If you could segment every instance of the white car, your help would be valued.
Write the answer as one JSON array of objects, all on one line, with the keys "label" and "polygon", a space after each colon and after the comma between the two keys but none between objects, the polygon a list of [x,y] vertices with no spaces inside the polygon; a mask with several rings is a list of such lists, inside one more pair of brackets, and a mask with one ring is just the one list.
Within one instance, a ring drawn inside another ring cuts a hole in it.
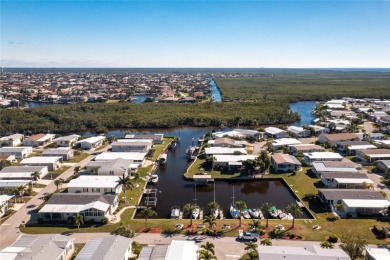
[{"label": "white car", "polygon": [[241,240],[248,240],[252,241],[257,242],[258,238],[259,238],[259,234],[255,233],[245,232],[243,232],[239,234],[238,238]]}]

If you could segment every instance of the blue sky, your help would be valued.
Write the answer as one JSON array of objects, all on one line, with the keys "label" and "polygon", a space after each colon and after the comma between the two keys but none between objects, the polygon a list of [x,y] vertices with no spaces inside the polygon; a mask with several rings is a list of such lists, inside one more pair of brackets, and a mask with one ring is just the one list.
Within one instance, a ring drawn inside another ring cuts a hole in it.
[{"label": "blue sky", "polygon": [[2,0],[0,13],[1,25],[1,65],[5,67],[212,67],[287,67],[292,68],[313,67],[317,68],[336,67],[390,67],[390,1],[179,1],[76,1],[42,1]]}]

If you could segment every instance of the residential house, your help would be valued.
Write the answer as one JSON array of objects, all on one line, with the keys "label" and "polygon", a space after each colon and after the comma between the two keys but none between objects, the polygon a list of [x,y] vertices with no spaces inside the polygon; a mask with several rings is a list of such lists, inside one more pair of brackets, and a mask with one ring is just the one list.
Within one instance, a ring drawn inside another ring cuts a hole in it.
[{"label": "residential house", "polygon": [[322,152],[326,150],[321,146],[313,144],[297,144],[295,145],[288,145],[289,150],[294,154],[292,155],[303,155],[303,153],[304,153]]},{"label": "residential house", "polygon": [[287,129],[289,133],[293,136],[297,138],[302,138],[309,137],[311,133],[310,130],[302,128],[303,127],[293,126],[289,126]]},{"label": "residential house", "polygon": [[302,165],[300,161],[295,157],[291,155],[287,154],[280,153],[276,153],[272,155],[271,156],[271,160],[274,171],[279,172],[289,172],[296,171],[300,170],[300,169]]},{"label": "residential house", "polygon": [[72,159],[74,156],[74,150],[70,148],[66,148],[62,147],[63,148],[48,149],[43,151],[42,155],[45,156],[61,156],[63,161],[67,161]]},{"label": "residential house", "polygon": [[10,163],[14,163],[17,162],[15,155],[0,155],[0,162],[2,161],[6,161]]},{"label": "residential house", "polygon": [[54,193],[51,197],[39,211],[39,216],[43,221],[56,222],[68,222],[70,218],[74,217],[78,214],[83,215],[85,221],[102,222],[104,218],[106,218],[113,214],[117,208],[119,203],[117,195],[103,194],[70,193]]},{"label": "residential house", "polygon": [[353,217],[360,216],[367,216],[379,214],[384,208],[390,205],[389,201],[385,199],[381,193],[375,190],[367,189],[318,189],[318,196],[323,203],[332,208],[333,208],[338,204],[342,204],[344,208],[340,213],[349,214]]},{"label": "residential house", "polygon": [[304,158],[305,162],[309,165],[312,165],[313,162],[324,161],[342,161],[343,157],[340,154],[331,152],[315,152],[311,153],[304,153]]},{"label": "residential house", "polygon": [[244,155],[248,153],[247,152],[245,148],[235,148],[217,147],[208,147],[206,148],[205,149],[205,153],[207,156],[222,155],[227,155],[240,154]]},{"label": "residential house", "polygon": [[376,149],[377,147],[369,142],[365,141],[348,141],[344,142],[339,142],[337,145],[337,150],[341,152],[344,152],[349,155],[353,155],[356,154],[356,150],[357,150]]},{"label": "residential house", "polygon": [[363,136],[363,140],[370,141],[376,141],[385,140],[386,138],[384,134],[380,133],[368,133]]},{"label": "residential house", "polygon": [[360,159],[371,163],[378,160],[390,160],[390,149],[377,149],[373,150],[357,150],[356,153],[356,157],[358,157]]},{"label": "residential house", "polygon": [[52,143],[55,136],[55,134],[37,134],[29,137],[24,140],[24,145],[26,146],[30,146],[35,147],[44,146],[48,145]]},{"label": "residential house", "polygon": [[72,147],[76,145],[80,137],[80,135],[73,134],[73,135],[59,137],[53,140],[55,143],[56,141],[57,146],[62,147]]},{"label": "residential house", "polygon": [[20,166],[47,166],[50,171],[53,171],[61,167],[61,165],[62,157],[58,156],[39,156],[35,157],[32,157],[24,159],[20,162]]},{"label": "residential house", "polygon": [[382,116],[377,119],[377,123],[381,125],[382,126],[386,126],[390,125],[390,116],[388,115],[386,116]]},{"label": "residential house", "polygon": [[32,147],[4,147],[0,148],[0,155],[15,155],[16,158],[25,158],[31,154],[33,150],[32,151]]},{"label": "residential house", "polygon": [[359,136],[353,133],[339,133],[335,134],[322,134],[319,136],[318,141],[322,144],[326,143],[327,141],[331,146],[335,147],[336,146],[338,142],[353,141],[358,141],[360,140]]},{"label": "residential house", "polygon": [[93,136],[95,137],[91,137],[78,141],[79,144],[80,142],[80,147],[83,149],[88,150],[99,147],[99,146],[103,145],[103,144],[106,139],[106,137],[104,136]]},{"label": "residential house", "polygon": [[315,125],[308,125],[308,127],[310,127],[314,131],[316,135],[329,133],[330,131],[330,129],[326,127]]},{"label": "residential house", "polygon": [[15,189],[22,186],[23,187],[25,187],[31,183],[31,180],[2,180],[0,176],[0,192],[2,192],[7,189]]},{"label": "residential house", "polygon": [[344,110],[334,110],[330,111],[330,113],[331,117],[336,118],[340,118],[344,117],[351,118],[356,117],[356,113],[354,111]]},{"label": "residential house", "polygon": [[247,160],[254,160],[258,157],[255,155],[214,155],[215,159],[213,162],[213,166],[214,168],[219,167],[226,167],[230,170],[231,169],[235,169],[240,168],[244,165],[241,163]]},{"label": "residential house", "polygon": [[386,247],[380,248],[372,248],[366,247],[366,258],[364,259],[371,260],[385,260],[390,259],[390,249]]},{"label": "residential house", "polygon": [[259,260],[349,260],[351,259],[343,250],[338,248],[334,249],[329,249],[323,248],[318,245],[307,245],[303,247],[289,246],[258,246]]},{"label": "residential house", "polygon": [[0,172],[0,180],[32,180],[31,174],[35,172],[38,172],[41,178],[45,177],[48,173],[48,167],[46,166],[10,166],[8,167],[4,167]]},{"label": "residential house", "polygon": [[4,216],[4,215],[9,209],[10,200],[15,196],[11,195],[0,195],[0,218]]},{"label": "residential house", "polygon": [[361,168],[362,167],[345,158],[341,161],[333,161],[313,162],[312,165],[312,172],[319,178],[320,178],[320,174],[326,172],[358,172]]},{"label": "residential house", "polygon": [[372,182],[365,173],[351,172],[325,172],[321,174],[321,180],[323,184],[327,187],[334,188],[342,188],[353,189],[360,188],[362,189],[367,188],[368,183],[369,184],[373,184],[373,180]]},{"label": "residential house", "polygon": [[95,160],[98,161],[106,161],[113,160],[121,158],[122,159],[133,161],[134,164],[138,164],[140,168],[141,167],[142,167],[145,162],[146,153],[132,152],[104,152],[96,156]]},{"label": "residential house", "polygon": [[132,254],[132,239],[121,236],[118,235],[101,238],[90,238],[78,254],[74,260],[97,260],[95,259],[104,260],[128,260]]},{"label": "residential house", "polygon": [[251,138],[255,140],[257,140],[263,137],[263,133],[260,132],[255,130],[241,129],[234,129],[234,130],[222,132],[216,132],[212,133],[212,137],[216,139],[219,138],[229,137],[232,138],[240,138],[244,139],[247,138]]},{"label": "residential house", "polygon": [[229,138],[216,138],[218,139],[208,141],[208,145],[211,147],[219,147],[236,148],[245,148],[246,146],[246,141],[239,141]]},{"label": "residential house", "polygon": [[118,176],[106,176],[86,175],[82,175],[77,178],[70,181],[67,186],[68,193],[98,193],[103,194],[108,193],[119,194],[122,190],[121,184],[118,187]]},{"label": "residential house", "polygon": [[376,166],[377,169],[381,172],[385,173],[389,171],[390,169],[390,160],[379,160]]},{"label": "residential house", "polygon": [[0,138],[0,147],[4,146],[13,147],[21,145],[24,141],[24,135],[22,134],[14,134],[12,135],[11,135],[3,137]]},{"label": "residential house", "polygon": [[286,130],[280,129],[281,128],[271,127],[267,127],[266,129],[265,127],[265,132],[268,137],[276,139],[277,138],[288,138],[289,136]]},{"label": "residential house", "polygon": [[279,138],[281,139],[276,139],[272,140],[272,147],[275,149],[279,149],[284,146],[286,146],[286,147],[290,145],[297,145],[302,144],[299,140],[292,138]]},{"label": "residential house", "polygon": [[381,148],[390,148],[390,140],[382,140],[378,141],[374,141],[374,144]]},{"label": "residential house", "polygon": [[39,235],[26,235],[22,234],[11,246],[7,247],[0,251],[0,259],[7,260],[26,260],[30,259],[49,260],[70,260],[74,252],[74,237],[67,236],[59,234]]},{"label": "residential house", "polygon": [[125,137],[125,139],[148,139],[153,140],[153,144],[162,144],[164,140],[164,134],[152,134],[148,135],[140,134],[127,134]]},{"label": "residential house", "polygon": [[163,245],[149,246],[143,247],[139,256],[138,255],[138,260],[153,260],[157,259],[176,260],[197,260],[198,256],[199,246],[195,244],[195,241],[188,241],[172,240],[170,245]]},{"label": "residential house", "polygon": [[153,140],[149,139],[137,140],[138,139],[131,140],[121,139],[114,142],[111,144],[112,148],[112,152],[137,152],[146,153],[152,148],[153,144]]}]

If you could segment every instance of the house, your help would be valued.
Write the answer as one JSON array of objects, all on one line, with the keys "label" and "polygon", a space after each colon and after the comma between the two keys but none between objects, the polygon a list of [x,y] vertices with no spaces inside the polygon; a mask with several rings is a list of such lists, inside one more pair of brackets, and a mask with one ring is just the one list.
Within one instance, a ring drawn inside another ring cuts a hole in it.
[{"label": "house", "polygon": [[145,162],[146,153],[132,152],[104,152],[96,156],[95,160],[98,161],[105,161],[114,160],[119,158],[127,160],[133,161],[134,164],[138,164],[141,168]]},{"label": "house", "polygon": [[251,138],[255,140],[257,140],[263,137],[263,133],[260,132],[255,130],[241,129],[234,129],[234,130],[222,132],[216,132],[212,133],[212,137],[216,139],[219,138],[229,137],[232,138],[240,138],[244,139],[247,138]]},{"label": "house", "polygon": [[318,245],[306,245],[305,247],[289,246],[258,246],[259,260],[349,260],[351,259],[343,250],[338,248],[334,249],[329,249],[323,248]]},{"label": "house", "polygon": [[346,110],[334,110],[330,111],[330,113],[331,117],[336,118],[341,118],[345,117],[350,118],[356,117],[356,113],[352,111]]},{"label": "house", "polygon": [[61,156],[63,161],[67,161],[72,159],[74,156],[74,150],[70,148],[61,147],[63,148],[50,149],[44,150],[42,154],[44,156]]},{"label": "house", "polygon": [[373,184],[373,180],[372,182],[365,173],[349,172],[326,172],[321,174],[321,181],[326,187],[335,188],[345,188],[350,189],[363,188],[367,188],[366,185],[369,184]]},{"label": "house", "polygon": [[[92,173],[95,169],[97,174],[98,174],[100,168],[103,167],[103,168],[100,172],[101,175],[111,175],[110,172],[112,167],[114,170],[114,175],[117,176],[122,176],[123,174],[128,175],[131,173],[135,173],[138,170],[139,164],[136,164],[132,162],[134,161],[119,158],[118,159],[106,161],[93,161],[89,162],[86,166],[86,170],[90,173]],[[120,162],[123,160],[125,162]],[[128,163],[130,163],[129,167]]]},{"label": "house", "polygon": [[266,130],[265,131],[266,135],[270,137],[271,138],[288,138],[289,136],[286,130],[280,129],[281,128],[272,127],[268,127],[264,129]]},{"label": "house", "polygon": [[127,134],[125,137],[125,139],[148,139],[153,140],[153,144],[162,144],[164,140],[164,134],[152,134],[148,135],[138,134]]},{"label": "house", "polygon": [[221,155],[225,155],[242,154],[244,155],[248,153],[247,152],[245,148],[235,148],[217,147],[207,147],[209,148],[205,148],[205,154],[208,156]]},{"label": "house", "polygon": [[367,216],[379,214],[384,208],[390,205],[389,201],[385,199],[381,193],[375,190],[361,189],[318,189],[318,197],[323,203],[332,208],[333,208],[338,204],[342,204],[345,208],[339,213],[349,214],[353,217],[360,216]]},{"label": "house", "polygon": [[53,171],[61,167],[61,163],[62,157],[58,156],[38,156],[36,157],[32,157],[24,159],[20,162],[20,166],[46,166],[48,167],[49,171]]},{"label": "house", "polygon": [[271,156],[271,160],[274,171],[281,172],[290,172],[300,170],[300,169],[302,165],[297,158],[291,155],[287,154],[280,153],[276,153],[272,155]]},{"label": "house", "polygon": [[390,259],[390,250],[387,248],[372,248],[366,247],[366,259],[369,260],[385,260]]},{"label": "house", "polygon": [[79,142],[81,148],[87,150],[88,150],[99,147],[99,146],[103,145],[103,144],[106,139],[106,137],[102,136],[93,136],[95,137],[91,137],[78,141],[78,144]]},{"label": "house", "polygon": [[17,162],[15,155],[0,155],[0,162],[2,161],[6,161],[10,163],[14,163]]},{"label": "house", "polygon": [[293,126],[289,126],[287,129],[291,135],[297,138],[302,138],[309,137],[311,133],[310,130],[302,128],[303,127]]},{"label": "house", "polygon": [[73,134],[73,135],[59,137],[53,140],[55,143],[56,141],[57,146],[62,147],[72,147],[76,145],[80,137],[80,135]]},{"label": "house", "polygon": [[239,141],[229,138],[216,138],[218,139],[208,141],[208,145],[211,147],[220,147],[237,148],[245,148],[246,146],[246,141]]},{"label": "house", "polygon": [[24,135],[22,134],[14,134],[12,135],[11,135],[3,137],[0,138],[0,147],[4,146],[13,147],[20,145],[24,142]]},{"label": "house", "polygon": [[319,178],[320,178],[320,174],[326,172],[358,172],[358,167],[362,167],[357,164],[345,158],[341,161],[333,161],[313,162],[312,165],[312,172]]},{"label": "house", "polygon": [[359,136],[353,133],[338,133],[336,134],[322,134],[319,136],[318,141],[322,144],[326,143],[327,142],[332,146],[336,146],[338,142],[353,141],[358,141],[360,140]]},{"label": "house", "polygon": [[272,140],[272,147],[275,149],[279,149],[284,146],[295,145],[302,144],[299,140],[292,138],[279,138],[281,139],[276,139]]},{"label": "house", "polygon": [[313,130],[317,136],[319,134],[329,133],[330,131],[330,129],[326,127],[315,125],[308,125],[309,128],[313,129]]},{"label": "house", "polygon": [[390,148],[390,140],[381,140],[379,141],[374,141],[374,142],[378,147],[383,148]]},{"label": "house", "polygon": [[52,195],[45,205],[39,210],[39,217],[44,221],[67,222],[78,214],[83,215],[85,221],[103,222],[103,219],[114,213],[118,206],[119,201],[117,195],[75,193],[57,193]]},{"label": "house", "polygon": [[363,140],[370,141],[376,141],[385,140],[386,138],[384,134],[380,133],[368,133],[363,136]]},{"label": "house", "polygon": [[137,140],[138,139],[132,140],[121,139],[116,141],[111,144],[112,148],[112,152],[137,152],[146,153],[152,148],[153,144],[153,140],[149,139]]},{"label": "house", "polygon": [[4,167],[0,172],[0,180],[32,180],[31,174],[35,172],[38,172],[41,178],[45,177],[48,173],[48,167],[46,166],[10,166],[8,167]]},{"label": "house", "polygon": [[24,140],[24,145],[27,146],[37,147],[41,146],[45,146],[52,143],[55,136],[55,134],[37,134],[29,137]]},{"label": "house", "polygon": [[31,183],[31,180],[6,180],[0,179],[0,193],[4,192],[4,190],[16,189],[17,188],[22,186],[23,188]]},{"label": "house", "polygon": [[314,161],[318,162],[319,161],[342,161],[343,157],[340,154],[331,152],[315,152],[311,153],[304,153],[304,159],[307,164],[311,166]]},{"label": "house", "polygon": [[390,160],[390,149],[376,149],[374,150],[357,150],[356,152],[356,156],[360,159],[371,163],[378,160]]},{"label": "house", "polygon": [[195,244],[195,241],[186,241],[172,240],[170,245],[163,245],[149,246],[143,247],[139,256],[137,260],[152,260],[156,259],[183,260],[198,260],[198,254],[199,246]]},{"label": "house", "polygon": [[16,158],[25,158],[31,154],[33,150],[32,151],[32,147],[4,147],[0,148],[0,155],[15,155]]},{"label": "house", "polygon": [[294,154],[292,155],[303,155],[303,153],[304,153],[322,152],[326,150],[321,146],[313,144],[297,144],[295,145],[288,145],[289,150]]},{"label": "house", "polygon": [[377,123],[381,125],[382,126],[386,126],[390,125],[390,116],[388,115],[386,116],[382,116],[377,119]]},{"label": "house", "polygon": [[344,152],[349,155],[353,155],[356,154],[356,150],[374,149],[378,148],[377,147],[369,142],[365,141],[347,141],[345,142],[339,142],[337,145],[337,150],[341,152]]},{"label": "house", "polygon": [[11,246],[7,247],[0,251],[0,259],[7,260],[12,260],[16,259],[25,260],[29,259],[50,260],[70,260],[74,252],[74,237],[67,236],[59,234],[50,234],[48,235],[21,235]]},{"label": "house", "polygon": [[103,238],[95,238],[89,239],[82,249],[78,254],[74,260],[97,260],[95,259],[104,260],[128,260],[132,252],[132,239],[128,238],[116,235],[118,236],[111,236]]},{"label": "house", "polygon": [[118,176],[106,176],[86,175],[82,175],[77,178],[70,181],[67,186],[68,193],[98,193],[102,194],[109,193],[118,194],[122,191],[122,187],[118,186]]},{"label": "house", "polygon": [[376,166],[377,169],[381,172],[385,173],[389,171],[390,169],[390,160],[379,160]]},{"label": "house", "polygon": [[0,218],[3,217],[3,216],[9,209],[10,200],[15,196],[11,195],[0,195]]},{"label": "house", "polygon": [[247,160],[254,160],[258,157],[255,155],[214,155],[215,159],[213,162],[213,167],[227,167],[229,170],[233,168],[240,168],[244,165],[241,163]]}]

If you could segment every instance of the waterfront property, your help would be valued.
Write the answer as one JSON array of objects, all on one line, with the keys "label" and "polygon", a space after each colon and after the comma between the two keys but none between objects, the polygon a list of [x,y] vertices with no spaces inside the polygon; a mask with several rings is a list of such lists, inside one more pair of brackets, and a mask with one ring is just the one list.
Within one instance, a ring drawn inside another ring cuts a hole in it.
[{"label": "waterfront property", "polygon": [[68,193],[98,193],[102,194],[109,193],[118,194],[123,190],[121,185],[117,186],[119,177],[115,176],[106,176],[86,175],[82,175],[77,178],[72,180],[68,183],[67,188]]},{"label": "waterfront property", "polygon": [[74,240],[75,238],[59,234],[41,235],[37,236],[27,235],[22,234],[11,246],[7,247],[0,251],[0,259],[8,260],[15,259],[28,259],[51,260],[65,260],[70,259],[74,251]]},{"label": "waterfront property", "polygon": [[390,160],[390,149],[378,149],[374,150],[358,150],[356,151],[356,155],[359,159],[364,160],[371,163],[380,160]]},{"label": "waterfront property", "polygon": [[29,137],[24,140],[24,145],[27,146],[37,147],[41,146],[45,146],[52,143],[55,136],[55,134],[37,134]]},{"label": "waterfront property", "polygon": [[114,213],[118,206],[119,202],[117,195],[91,194],[69,193],[54,193],[44,206],[39,211],[39,216],[43,221],[56,222],[67,222],[78,214],[83,215],[85,221],[103,222],[103,219]]},{"label": "waterfront property", "polygon": [[268,137],[276,139],[277,138],[288,138],[289,136],[286,130],[281,129],[276,127],[267,127],[266,129],[265,127],[265,132]]},{"label": "waterfront property", "polygon": [[24,142],[24,135],[22,134],[12,134],[14,135],[5,136],[0,138],[0,147],[4,146],[13,147],[20,145]]},{"label": "waterfront property", "polygon": [[61,167],[62,156],[38,156],[36,157],[32,157],[23,159],[20,163],[20,166],[47,166],[50,171],[53,171]]},{"label": "waterfront property", "polygon": [[195,245],[195,241],[184,241],[172,240],[170,245],[163,245],[149,246],[143,247],[139,256],[138,260],[167,259],[182,260],[198,260],[198,254],[199,246]]},{"label": "waterfront property", "polygon": [[311,165],[314,163],[312,162],[325,161],[342,161],[343,157],[340,154],[331,152],[314,152],[312,153],[304,153],[304,158],[305,162],[309,165]]},{"label": "waterfront property", "polygon": [[289,126],[287,129],[289,133],[293,136],[297,138],[302,138],[309,137],[310,135],[310,130],[302,128],[303,127],[293,126]]},{"label": "waterfront property", "polygon": [[284,146],[294,145],[298,145],[302,143],[298,140],[293,138],[281,138],[279,139],[272,140],[272,147],[275,149],[279,149]]},{"label": "waterfront property", "polygon": [[282,260],[286,259],[297,260],[343,260],[350,260],[350,257],[341,249],[329,249],[323,248],[317,245],[310,245],[305,247],[287,246],[258,246],[259,254],[259,260]]},{"label": "waterfront property", "polygon": [[216,139],[219,138],[229,137],[232,138],[244,138],[242,139],[249,138],[253,138],[251,139],[257,140],[263,137],[263,133],[259,132],[260,131],[245,129],[241,129],[237,128],[230,131],[216,132],[212,133],[212,137]]},{"label": "waterfront property", "polygon": [[330,129],[326,127],[315,125],[308,125],[308,127],[312,129],[315,133],[317,135],[323,134],[325,133],[329,133],[330,131]]},{"label": "waterfront property", "polygon": [[244,165],[241,163],[247,160],[254,160],[258,157],[255,155],[214,155],[215,159],[213,162],[213,167],[216,168],[220,167],[223,168],[227,168],[228,170],[241,168]]},{"label": "waterfront property", "polygon": [[62,147],[72,147],[76,145],[78,140],[79,140],[80,136],[80,135],[73,134],[71,135],[59,137],[53,140],[55,143],[56,141],[57,146]]},{"label": "waterfront property", "polygon": [[38,172],[41,178],[45,177],[48,173],[48,167],[46,166],[11,166],[7,167],[4,167],[0,172],[0,179],[3,180],[32,180],[31,174],[35,172]]},{"label": "waterfront property", "polygon": [[246,146],[246,141],[240,141],[229,138],[217,138],[214,140],[210,140],[208,141],[208,145],[211,147],[220,147],[237,148],[245,148]]},{"label": "waterfront property", "polygon": [[103,238],[93,238],[89,240],[78,254],[74,260],[97,260],[95,259],[104,260],[126,260],[130,258],[132,246],[132,239],[121,236],[110,236]]},{"label": "waterfront property", "polygon": [[359,141],[360,139],[360,137],[354,133],[339,133],[337,134],[322,134],[318,137],[318,141],[323,144],[327,142],[332,146],[336,147],[338,142],[353,141]]},{"label": "waterfront property", "polygon": [[31,154],[33,150],[32,151],[32,147],[4,147],[0,148],[0,155],[15,155],[16,158],[25,158]]},{"label": "waterfront property", "polygon": [[365,189],[369,184],[373,185],[374,183],[375,182],[371,181],[365,173],[347,172],[326,172],[321,174],[321,181],[326,187],[333,188],[341,188],[354,189],[358,188]]},{"label": "waterfront property", "polygon": [[119,139],[111,144],[112,148],[112,152],[137,152],[146,153],[152,148],[153,144],[153,140],[149,139],[139,139],[141,140],[135,139]]},{"label": "waterfront property", "polygon": [[102,136],[93,136],[95,137],[91,137],[78,141],[78,144],[79,142],[81,148],[86,150],[90,150],[91,149],[96,148],[102,145],[106,139],[106,137]]},{"label": "waterfront property", "polygon": [[244,148],[238,148],[220,147],[207,147],[209,148],[205,148],[205,154],[209,156],[220,155],[230,155],[237,154],[246,155],[247,153],[246,149]]},{"label": "waterfront property", "polygon": [[146,153],[132,152],[104,152],[96,156],[95,160],[98,161],[107,161],[119,159],[119,158],[131,161],[134,163],[132,164],[138,164],[140,168],[144,165],[145,161]]},{"label": "waterfront property", "polygon": [[10,200],[15,196],[13,195],[0,195],[0,217],[2,217],[9,209]]},{"label": "waterfront property", "polygon": [[135,164],[132,160],[128,160],[120,158],[116,159],[107,161],[93,161],[89,162],[86,166],[86,170],[92,174],[93,170],[97,170],[97,174],[104,176],[106,175],[123,176],[123,175],[127,176],[131,173],[136,172],[139,166],[139,164]]},{"label": "waterfront property", "polygon": [[300,170],[300,169],[302,165],[297,158],[291,155],[287,154],[280,153],[276,153],[271,155],[272,166],[275,172],[290,172]]},{"label": "waterfront property", "polygon": [[164,139],[164,134],[153,134],[149,135],[137,134],[127,134],[125,137],[125,139],[148,139],[153,140],[153,144],[162,144]]},{"label": "waterfront property", "polygon": [[71,160],[74,156],[74,150],[70,148],[57,148],[55,149],[47,149],[43,151],[42,156],[61,156],[63,161],[66,161]]},{"label": "waterfront property", "polygon": [[289,150],[294,154],[292,155],[301,155],[304,153],[322,152],[326,150],[321,146],[313,144],[297,144],[295,145],[288,145]]}]

